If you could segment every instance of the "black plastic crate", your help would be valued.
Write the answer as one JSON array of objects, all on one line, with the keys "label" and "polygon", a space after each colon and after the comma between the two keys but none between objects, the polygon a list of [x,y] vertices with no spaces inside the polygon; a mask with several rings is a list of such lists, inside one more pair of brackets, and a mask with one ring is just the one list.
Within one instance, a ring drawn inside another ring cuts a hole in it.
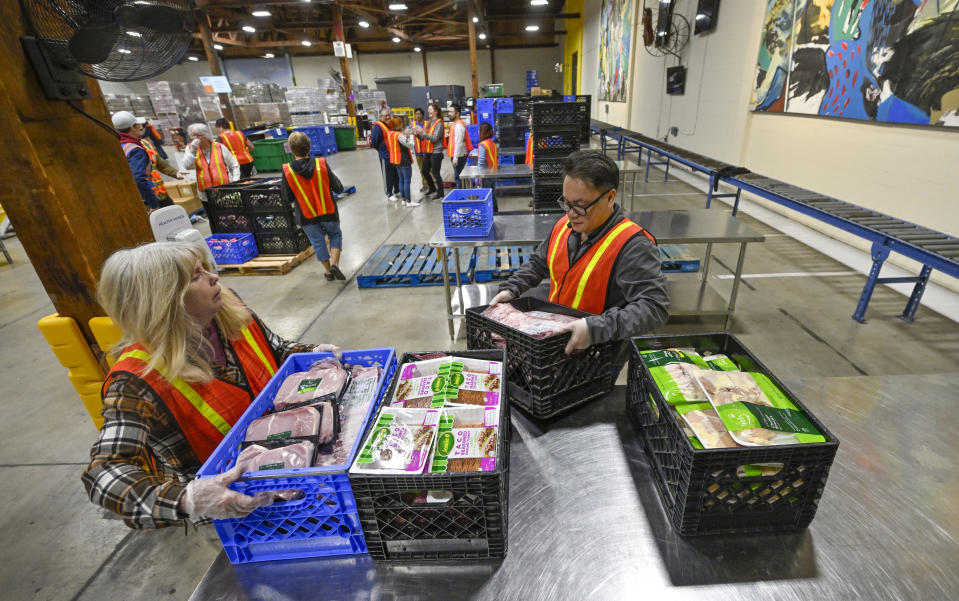
[{"label": "black plastic crate", "polygon": [[581,128],[577,127],[551,128],[533,128],[533,158],[564,158],[580,148]]},{"label": "black plastic crate", "polygon": [[533,176],[536,178],[562,178],[563,174],[563,168],[566,157],[538,157],[534,155],[533,166]]},{"label": "black plastic crate", "polygon": [[296,254],[305,250],[310,246],[309,240],[300,228],[291,232],[261,233],[256,233],[255,235],[257,246],[261,255],[269,255]]},{"label": "black plastic crate", "polygon": [[534,131],[543,126],[572,126],[578,129],[585,123],[589,123],[589,103],[581,102],[570,103],[562,102],[533,102],[530,107]]},{"label": "black plastic crate", "polygon": [[533,209],[537,212],[562,212],[557,202],[563,192],[562,183],[561,179],[541,179],[534,179],[533,192]]},{"label": "black plastic crate", "polygon": [[207,208],[215,210],[242,210],[246,208],[244,191],[252,185],[259,183],[262,180],[252,179],[248,179],[220,186],[210,187],[205,190],[208,206]]},{"label": "black plastic crate", "polygon": [[293,211],[288,209],[278,211],[259,213],[252,212],[248,214],[255,228],[255,233],[293,233],[297,228]]},{"label": "black plastic crate", "polygon": [[254,233],[253,221],[248,213],[242,210],[212,209],[208,212],[211,233],[215,234],[230,233]]},{"label": "black plastic crate", "polygon": [[[507,532],[509,477],[509,455],[511,430],[508,393],[505,386],[501,401],[497,470],[490,472],[455,472],[446,474],[406,476],[349,473],[349,477],[369,553],[375,560],[437,560],[503,558],[507,552],[508,541]],[[502,362],[507,371],[505,353],[499,349],[462,351],[442,351],[446,354]],[[453,494],[450,502],[439,504],[415,503],[414,498],[418,492],[448,491]],[[388,406],[397,380],[395,375],[383,406]],[[406,353],[401,359],[399,365],[415,360],[411,355],[423,353]],[[508,372],[504,370],[504,382]]]},{"label": "black plastic crate", "polygon": [[267,180],[259,180],[263,183],[250,187],[244,191],[244,197],[245,205],[250,211],[259,212],[261,211],[268,212],[290,209],[291,203],[284,199],[281,189],[281,183],[279,179],[274,178]]},{"label": "black plastic crate", "polygon": [[[593,345],[582,352],[570,356],[565,354],[565,347],[570,338],[568,332],[544,338],[537,338],[483,316],[488,305],[466,309],[467,345],[471,350],[498,346],[494,334],[505,340],[507,354],[508,388],[511,402],[537,419],[550,419],[568,411],[577,406],[605,395],[611,390],[614,383],[612,367],[624,343],[616,341]],[[520,297],[509,302],[516,308],[525,312],[537,310],[585,318],[589,313],[530,297]]]},{"label": "black plastic crate", "polygon": [[[627,394],[627,412],[641,438],[654,475],[654,481],[667,515],[676,531],[685,536],[717,534],[775,532],[806,528],[815,515],[839,441],[734,335],[726,333],[708,334],[640,337],[632,339]],[[726,354],[743,370],[764,373],[781,389],[827,439],[824,443],[746,447],[727,449],[694,449],[640,357],[639,351],[675,347]],[[781,470],[773,475],[746,477],[740,467],[765,463],[783,464]]]}]

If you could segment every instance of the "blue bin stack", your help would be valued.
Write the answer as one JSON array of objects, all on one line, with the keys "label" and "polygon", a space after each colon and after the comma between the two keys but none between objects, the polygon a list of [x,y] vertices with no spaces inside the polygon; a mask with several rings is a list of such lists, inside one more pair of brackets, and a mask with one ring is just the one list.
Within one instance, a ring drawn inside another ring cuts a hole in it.
[{"label": "blue bin stack", "polygon": [[534,70],[526,70],[526,82],[527,94],[531,93],[530,92],[531,88],[535,87],[539,87],[538,75],[538,71]]},{"label": "blue bin stack", "polygon": [[336,153],[338,150],[333,126],[309,126],[299,127],[294,131],[301,131],[309,137],[311,144],[311,156],[325,156]]}]

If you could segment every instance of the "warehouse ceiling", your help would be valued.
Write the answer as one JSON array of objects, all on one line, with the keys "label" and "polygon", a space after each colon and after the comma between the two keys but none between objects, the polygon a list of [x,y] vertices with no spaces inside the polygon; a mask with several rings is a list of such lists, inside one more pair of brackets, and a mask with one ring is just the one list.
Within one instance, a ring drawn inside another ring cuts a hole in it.
[{"label": "warehouse ceiling", "polygon": [[[263,1],[239,0],[196,0],[197,18],[207,20],[215,43],[223,46],[223,57],[251,57],[288,52],[294,55],[332,55],[334,4],[342,8],[345,40],[357,52],[409,52],[420,46],[422,51],[461,50],[469,48],[468,17],[472,1],[477,49],[555,46],[556,36],[565,34],[565,18],[580,18],[580,14],[563,14],[563,0],[548,0],[548,4],[533,6],[529,0],[358,0],[350,2],[334,2],[327,0],[285,0]],[[190,53],[203,57],[202,43],[198,35]],[[406,5],[406,10],[390,7],[396,4]],[[538,31],[527,31],[528,26],[538,26]]]}]

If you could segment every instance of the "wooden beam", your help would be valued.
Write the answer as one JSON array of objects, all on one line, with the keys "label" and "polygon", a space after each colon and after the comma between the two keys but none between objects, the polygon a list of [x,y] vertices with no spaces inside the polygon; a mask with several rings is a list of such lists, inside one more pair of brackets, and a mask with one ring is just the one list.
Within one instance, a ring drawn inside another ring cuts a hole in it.
[{"label": "wooden beam", "polygon": [[[197,19],[199,31],[204,50],[212,75],[217,76],[223,75],[219,58],[213,46],[212,36],[209,28],[207,15],[201,13]],[[236,122],[229,94],[225,93],[218,94],[220,106],[226,117],[231,123],[235,124]]]},{"label": "wooden beam", "polygon": [[109,115],[96,80],[88,80],[91,97],[74,105],[107,125],[104,129],[63,102],[47,100],[19,41],[29,31],[19,2],[4,2],[0,4],[0,69],[5,75],[0,81],[0,129],[7,136],[0,148],[0,190],[4,190],[2,201],[27,255],[58,314],[75,319],[90,345],[96,344],[88,326],[89,318],[104,314],[94,299],[102,262],[115,250],[153,240],[145,209],[116,134],[111,131]]},{"label": "wooden beam", "polygon": [[467,16],[468,34],[469,52],[471,75],[472,93],[472,97],[475,98],[479,96],[478,80],[477,75],[476,42],[476,34],[473,21],[474,9],[472,2],[468,1],[468,12]]},{"label": "wooden beam", "polygon": [[[344,90],[346,97],[348,114],[355,126],[356,110],[352,95],[352,86],[350,68],[349,62],[345,55],[340,60],[341,73],[344,81]],[[342,16],[342,8],[334,5],[333,10],[334,20],[333,35],[337,41],[345,43],[345,37],[343,29]]]},{"label": "wooden beam", "polygon": [[517,20],[532,21],[542,21],[560,19],[577,19],[581,18],[581,13],[559,13],[555,14],[547,13],[539,13],[535,14],[529,13],[520,13],[516,14],[486,15],[485,21],[513,21]]},{"label": "wooden beam", "polygon": [[495,55],[494,48],[492,44],[490,44],[489,52],[490,54],[490,59],[491,79],[490,83],[497,83],[496,77],[495,60]]},{"label": "wooden beam", "polygon": [[423,65],[424,75],[424,85],[428,87],[429,85],[429,79],[426,52],[424,48],[421,52]]}]

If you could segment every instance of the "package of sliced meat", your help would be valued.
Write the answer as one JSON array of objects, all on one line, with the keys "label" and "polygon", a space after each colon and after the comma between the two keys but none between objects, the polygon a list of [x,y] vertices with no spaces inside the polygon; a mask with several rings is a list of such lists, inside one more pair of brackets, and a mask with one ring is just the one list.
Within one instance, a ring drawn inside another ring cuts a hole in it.
[{"label": "package of sliced meat", "polygon": [[703,448],[732,448],[740,446],[732,438],[714,409],[708,401],[701,403],[681,403],[674,406],[683,421],[693,433]]},{"label": "package of sliced meat", "polygon": [[315,407],[304,407],[296,409],[268,414],[253,421],[247,429],[245,441],[259,441],[290,438],[295,437],[313,437],[320,433],[321,424],[326,424],[326,420]]},{"label": "package of sliced meat", "polygon": [[386,407],[381,412],[371,430],[357,459],[350,471],[356,473],[403,474],[422,474],[428,465],[441,412],[434,409],[402,409]]},{"label": "package of sliced meat", "polygon": [[496,467],[496,455],[499,427],[499,408],[495,407],[483,408],[449,408],[444,410],[440,418],[436,441],[431,459],[430,473],[494,471]]},{"label": "package of sliced meat", "polygon": [[484,311],[483,316],[500,323],[523,332],[535,338],[543,338],[551,336],[557,333],[557,329],[564,325],[577,320],[577,317],[561,314],[538,311],[524,312],[507,303],[501,303],[489,307]]},{"label": "package of sliced meat", "polygon": [[362,435],[364,422],[369,412],[370,406],[375,400],[379,384],[379,368],[364,368],[359,373],[355,367],[353,373],[349,387],[338,405],[338,409],[340,429],[330,454],[318,454],[316,460],[316,466],[336,466],[346,464],[356,441]]},{"label": "package of sliced meat", "polygon": [[502,390],[502,363],[454,356],[445,358],[404,364],[401,368],[391,405],[396,407],[417,408],[441,408],[445,406],[499,406]]},{"label": "package of sliced meat", "polygon": [[704,354],[702,358],[708,365],[710,369],[718,371],[739,371],[739,367],[727,356],[722,354]]},{"label": "package of sliced meat", "polygon": [[763,374],[748,372],[721,372],[704,370],[696,373],[696,378],[732,439],[743,446],[758,446],[824,442],[825,438],[803,414],[773,382]]},{"label": "package of sliced meat", "polygon": [[249,444],[245,442],[237,460],[238,464],[246,465],[249,472],[312,467],[315,450],[313,441],[298,439],[281,440],[265,441]]},{"label": "package of sliced meat", "polygon": [[707,402],[707,398],[701,389],[694,376],[696,371],[709,368],[697,352],[675,349],[642,351],[641,356],[658,388],[666,401],[672,404],[685,403]]},{"label": "package of sliced meat", "polygon": [[298,372],[287,376],[280,388],[274,400],[274,407],[279,411],[306,406],[317,401],[329,401],[333,402],[338,401],[348,384],[349,373],[334,357],[328,357],[315,362],[306,372]]}]

